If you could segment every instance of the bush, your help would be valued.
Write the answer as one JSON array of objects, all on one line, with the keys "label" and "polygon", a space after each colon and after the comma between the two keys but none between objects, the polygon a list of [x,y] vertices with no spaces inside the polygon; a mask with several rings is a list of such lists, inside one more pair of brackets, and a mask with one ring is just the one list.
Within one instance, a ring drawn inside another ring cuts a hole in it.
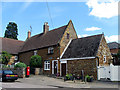
[{"label": "bush", "polygon": [[16,68],[26,68],[28,66],[24,63],[20,62],[16,64],[15,67]]},{"label": "bush", "polygon": [[72,75],[73,74],[67,74],[66,77],[66,79],[69,79],[67,80],[71,79]]},{"label": "bush", "polygon": [[40,68],[42,68],[42,61],[41,56],[37,55],[35,55],[31,57],[30,64],[31,67]]},{"label": "bush", "polygon": [[7,65],[10,60],[10,58],[13,56],[11,55],[7,52],[6,51],[2,51],[2,54],[0,58],[0,63],[2,60],[2,64],[3,64]]}]

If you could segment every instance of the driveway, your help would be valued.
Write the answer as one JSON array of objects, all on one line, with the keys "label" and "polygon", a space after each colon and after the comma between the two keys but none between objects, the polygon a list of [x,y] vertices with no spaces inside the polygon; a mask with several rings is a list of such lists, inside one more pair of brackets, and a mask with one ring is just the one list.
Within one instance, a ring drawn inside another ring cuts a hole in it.
[{"label": "driveway", "polygon": [[116,82],[107,82],[95,81],[90,83],[86,83],[86,84],[83,82],[77,81],[74,83],[73,81],[69,81],[65,82],[61,79],[58,79],[54,78],[41,75],[34,76],[32,75],[31,77],[27,78],[23,78],[23,79],[21,78],[14,82],[2,82],[2,87],[5,88],[118,88],[118,83]]}]

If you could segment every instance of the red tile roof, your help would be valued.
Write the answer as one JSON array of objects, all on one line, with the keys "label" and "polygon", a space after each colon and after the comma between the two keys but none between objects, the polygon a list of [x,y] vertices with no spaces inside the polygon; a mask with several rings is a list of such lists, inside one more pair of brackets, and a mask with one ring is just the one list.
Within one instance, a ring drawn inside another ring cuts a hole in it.
[{"label": "red tile roof", "polygon": [[[19,51],[24,42],[25,41],[15,40],[13,39],[0,37],[0,46],[2,46],[2,51],[6,51],[11,54],[18,54]],[[1,54],[1,50],[0,52]],[[2,44],[1,45],[1,43],[2,43]]]}]

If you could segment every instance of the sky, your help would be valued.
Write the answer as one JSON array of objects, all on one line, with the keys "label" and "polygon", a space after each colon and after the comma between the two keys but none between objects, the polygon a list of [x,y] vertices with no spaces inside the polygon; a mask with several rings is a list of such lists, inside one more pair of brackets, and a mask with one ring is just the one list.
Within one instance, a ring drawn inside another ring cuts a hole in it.
[{"label": "sky", "polygon": [[24,1],[18,2],[11,1],[11,2],[4,1],[1,5],[2,9],[2,38],[4,35],[4,33],[6,29],[7,24],[10,22],[15,22],[18,26],[18,39],[21,40],[25,41],[27,37],[27,33],[29,29],[30,31],[30,25],[32,28],[32,36],[39,34],[43,32],[43,26],[44,22],[48,22],[50,30],[57,28],[64,25],[68,24],[69,20],[72,20],[73,23],[76,31],[79,38],[97,34],[102,34],[103,32],[106,38],[107,42],[114,42],[114,41],[118,42],[118,1],[113,0],[109,0],[101,2],[100,2],[97,0],[88,0],[81,2],[49,2],[49,0],[45,0],[48,2],[35,2],[35,0],[29,0],[29,2],[24,2],[25,0]]}]

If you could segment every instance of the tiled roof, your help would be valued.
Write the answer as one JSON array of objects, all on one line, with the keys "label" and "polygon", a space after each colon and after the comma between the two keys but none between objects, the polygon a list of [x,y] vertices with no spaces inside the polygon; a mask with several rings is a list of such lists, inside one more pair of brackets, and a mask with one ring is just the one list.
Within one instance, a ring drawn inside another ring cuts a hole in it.
[{"label": "tiled roof", "polygon": [[99,34],[99,35],[90,36],[82,38],[80,38],[72,40],[70,44],[62,57],[62,59],[69,58],[77,58],[88,57],[92,57],[96,56],[97,51],[101,40],[103,34]]},{"label": "tiled roof", "polygon": [[[6,51],[11,54],[18,54],[19,51],[24,42],[25,41],[15,40],[13,39],[0,37],[0,41],[1,45],[0,46],[2,47],[2,51]],[[1,50],[0,52],[1,54]]]},{"label": "tiled roof", "polygon": [[110,42],[112,43],[108,43],[109,48],[112,49],[118,49],[118,47],[120,44],[116,42]]},{"label": "tiled roof", "polygon": [[55,45],[57,45],[61,39],[66,29],[67,25],[51,30],[44,34],[44,33],[39,34],[34,36],[27,40],[25,42],[23,46],[20,51],[21,52],[23,52],[36,49],[50,46]]}]

